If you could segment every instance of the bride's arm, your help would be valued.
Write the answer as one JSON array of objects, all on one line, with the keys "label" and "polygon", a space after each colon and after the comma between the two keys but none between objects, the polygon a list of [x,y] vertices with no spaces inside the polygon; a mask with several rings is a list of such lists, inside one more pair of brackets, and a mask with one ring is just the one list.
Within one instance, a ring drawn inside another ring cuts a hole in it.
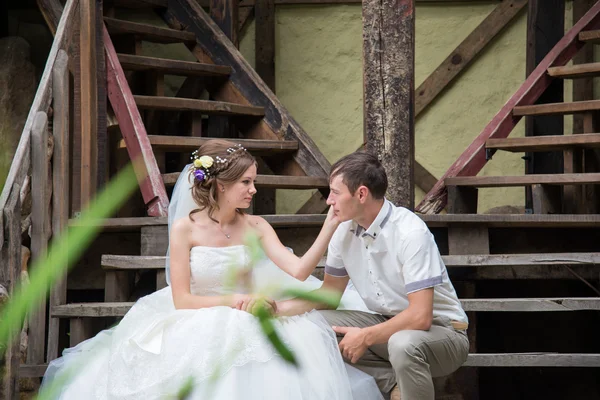
[{"label": "bride's arm", "polygon": [[[299,315],[315,309],[331,309],[338,308],[327,304],[314,302],[302,299],[291,299],[286,301],[277,302],[277,315],[285,316]],[[349,276],[341,277],[336,277],[325,273],[323,284],[322,287],[312,292],[316,295],[323,294],[329,296],[340,296],[337,298],[338,306],[349,280]]]},{"label": "bride's arm", "polygon": [[189,264],[191,245],[190,238],[192,223],[187,218],[183,218],[176,221],[172,226],[170,238],[170,272],[172,295],[174,303],[176,309],[196,309],[220,306],[236,307],[239,302],[250,296],[247,295],[213,296],[199,296],[191,294],[190,287],[190,264]]},{"label": "bride's arm", "polygon": [[330,209],[324,224],[316,240],[306,253],[301,257],[296,256],[291,252],[282,244],[272,226],[261,217],[253,216],[251,220],[260,234],[263,248],[268,258],[272,260],[278,267],[290,275],[302,281],[306,280],[311,274],[324,254],[331,239],[339,223],[332,210]]}]

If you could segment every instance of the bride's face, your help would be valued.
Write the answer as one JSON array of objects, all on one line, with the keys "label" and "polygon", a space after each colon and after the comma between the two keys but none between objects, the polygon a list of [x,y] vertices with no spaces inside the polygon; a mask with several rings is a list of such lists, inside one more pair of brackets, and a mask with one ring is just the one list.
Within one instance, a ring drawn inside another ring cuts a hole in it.
[{"label": "bride's face", "polygon": [[251,165],[235,183],[223,186],[225,190],[221,194],[223,202],[236,208],[243,209],[250,207],[254,195],[257,191],[254,184],[257,174],[257,169],[255,165]]}]

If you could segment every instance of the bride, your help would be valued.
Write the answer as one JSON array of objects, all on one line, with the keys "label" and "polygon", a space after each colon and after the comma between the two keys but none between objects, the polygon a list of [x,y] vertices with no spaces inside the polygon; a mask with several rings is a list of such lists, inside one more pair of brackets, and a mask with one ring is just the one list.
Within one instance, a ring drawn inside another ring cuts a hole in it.
[{"label": "bride", "polygon": [[[334,333],[318,312],[313,311],[300,316],[274,318],[275,331],[293,353],[298,363],[297,367],[286,362],[269,342],[251,311],[258,302],[267,306],[272,313],[277,313],[275,300],[258,295],[273,287],[312,290],[320,287],[320,281],[302,271],[312,270],[326,250],[328,242],[339,223],[330,211],[316,241],[303,257],[298,257],[281,244],[273,228],[261,217],[246,214],[241,210],[248,208],[256,191],[254,184],[257,173],[256,161],[244,148],[229,141],[215,139],[207,142],[193,153],[193,163],[184,169],[174,189],[169,210],[169,248],[166,267],[169,286],[138,300],[118,325],[64,352],[62,357],[50,363],[43,381],[43,388],[58,379],[64,379],[70,369],[78,371],[61,389],[59,399],[155,399],[174,398],[180,388],[190,381],[193,385],[188,399],[343,400],[383,399],[373,378],[343,362]],[[349,287],[342,298],[340,308],[368,311],[356,292]],[[244,241],[249,232],[259,238],[264,254],[260,262]]]}]

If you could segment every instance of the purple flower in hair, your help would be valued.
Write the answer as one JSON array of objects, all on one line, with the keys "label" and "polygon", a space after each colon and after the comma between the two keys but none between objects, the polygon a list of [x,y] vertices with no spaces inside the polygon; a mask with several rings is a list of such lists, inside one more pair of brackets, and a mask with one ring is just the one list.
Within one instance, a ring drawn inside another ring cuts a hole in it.
[{"label": "purple flower in hair", "polygon": [[205,177],[206,176],[204,171],[203,170],[198,168],[194,172],[195,179],[201,182],[204,181]]}]

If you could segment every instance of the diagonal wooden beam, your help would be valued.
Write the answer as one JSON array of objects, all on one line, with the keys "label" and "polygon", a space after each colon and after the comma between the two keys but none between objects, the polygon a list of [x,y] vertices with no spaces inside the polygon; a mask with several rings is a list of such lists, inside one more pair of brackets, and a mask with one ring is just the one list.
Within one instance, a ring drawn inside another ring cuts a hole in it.
[{"label": "diagonal wooden beam", "polygon": [[492,40],[524,7],[527,3],[527,0],[504,0],[485,18],[429,76],[417,89],[415,93],[415,116],[419,115],[447,86],[451,82],[460,74]]},{"label": "diagonal wooden beam", "polygon": [[519,121],[521,117],[513,115],[513,107],[533,104],[548,87],[553,79],[547,73],[547,69],[554,66],[564,66],[585,43],[578,40],[579,31],[595,29],[600,25],[600,1],[580,20],[576,23],[544,58],[515,93],[467,148],[451,166],[435,186],[425,197],[417,208],[418,212],[430,214],[439,212],[445,207],[447,200],[447,190],[444,182],[446,178],[457,176],[474,176],[481,170],[486,163],[485,144],[486,140],[492,138],[506,138]]}]

